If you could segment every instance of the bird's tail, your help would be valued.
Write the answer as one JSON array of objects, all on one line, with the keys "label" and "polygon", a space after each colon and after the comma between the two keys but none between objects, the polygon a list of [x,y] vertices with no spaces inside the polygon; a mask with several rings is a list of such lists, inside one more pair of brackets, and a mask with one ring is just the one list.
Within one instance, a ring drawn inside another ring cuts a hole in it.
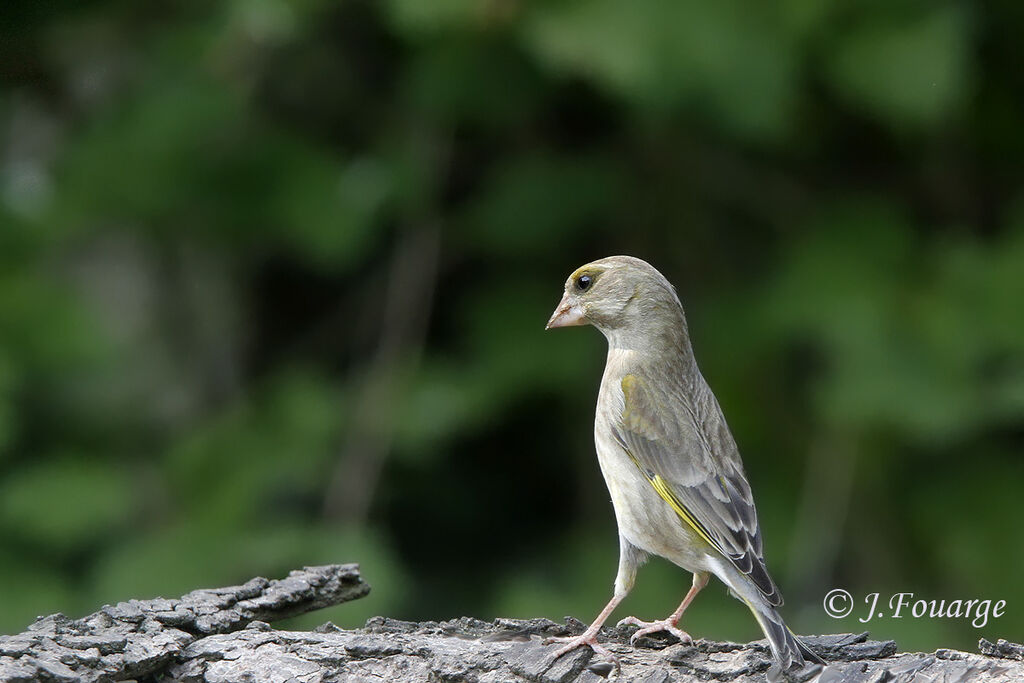
[{"label": "bird's tail", "polygon": [[774,607],[764,604],[755,604],[745,601],[765,634],[773,656],[776,662],[783,671],[788,671],[801,668],[810,663],[825,665],[821,657],[808,648],[785,624],[782,618]]},{"label": "bird's tail", "polygon": [[[802,670],[807,664],[825,665],[824,660],[800,641],[786,625],[775,607],[767,602],[758,588],[751,582],[749,578],[723,559],[713,566],[714,573],[727,585],[731,594],[745,603],[751,611],[766,637],[777,667],[783,672]],[[769,680],[775,678],[769,670]]]}]

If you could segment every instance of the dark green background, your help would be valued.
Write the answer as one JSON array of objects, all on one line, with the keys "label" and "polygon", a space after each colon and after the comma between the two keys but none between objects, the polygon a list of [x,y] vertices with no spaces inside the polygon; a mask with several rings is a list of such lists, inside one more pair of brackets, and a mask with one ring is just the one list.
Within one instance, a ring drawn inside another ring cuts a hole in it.
[{"label": "dark green background", "polygon": [[[1024,544],[1020,525],[1024,435],[1024,72],[1020,63],[1021,2],[592,0],[529,3],[518,0],[237,0],[230,2],[6,2],[0,40],[0,631],[14,632],[51,610],[79,616],[111,601],[182,593],[318,563],[358,561],[375,589],[367,599],[306,618],[354,627],[374,613],[404,618],[577,616],[589,620],[609,597],[618,553],[613,516],[593,455],[592,417],[605,343],[594,329],[542,331],[569,272],[586,261],[619,252],[648,258],[676,284],[687,311],[699,361],[739,441],[758,502],[770,566],[788,599],[784,612],[797,632],[858,631],[857,618],[828,619],[820,602],[830,588],[934,598],[1005,598],[1006,615],[977,630],[964,620],[886,619],[867,626],[907,648],[974,647],[979,636],[1024,640]],[[683,623],[694,635],[737,640],[760,637],[747,611],[713,583]],[[655,559],[619,614],[664,617],[689,587],[690,575]]]}]

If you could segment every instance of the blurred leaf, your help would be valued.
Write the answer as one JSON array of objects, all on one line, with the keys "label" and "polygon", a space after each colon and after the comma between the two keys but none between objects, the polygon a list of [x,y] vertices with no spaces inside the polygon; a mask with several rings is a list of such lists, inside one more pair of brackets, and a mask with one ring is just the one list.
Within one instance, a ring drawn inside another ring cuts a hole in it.
[{"label": "blurred leaf", "polygon": [[110,463],[97,459],[90,461],[84,454],[47,459],[7,476],[0,487],[0,524],[25,540],[51,547],[62,553],[79,550],[109,536],[128,521],[137,504],[133,486],[124,470]]},{"label": "blurred leaf", "polygon": [[218,164],[245,122],[240,103],[228,90],[204,79],[178,74],[176,80],[163,80],[137,93],[129,100],[117,103],[115,110],[94,120],[88,130],[76,138],[67,153],[58,177],[59,203],[57,211],[58,220],[83,227],[116,219],[149,223],[155,216],[187,214],[215,177]]},{"label": "blurred leaf", "polygon": [[309,6],[318,4],[318,0],[304,0],[300,2],[285,2],[281,0],[233,0],[229,5],[229,20],[232,27],[254,42],[263,45],[272,45],[284,43],[293,37],[298,19],[298,15],[311,11]]},{"label": "blurred leaf", "polygon": [[[1005,598],[1004,591],[1015,582],[1016,570],[1024,560],[1024,548],[1019,544],[1008,541],[1003,528],[969,512],[981,509],[991,510],[993,519],[1017,515],[1017,483],[1022,473],[1016,453],[1003,453],[999,459],[1000,470],[997,477],[988,468],[960,467],[953,469],[938,469],[922,474],[924,486],[915,490],[912,500],[912,513],[915,532],[929,538],[938,518],[944,519],[944,532],[927,545],[929,563],[937,568],[942,592],[956,597],[989,598],[994,599]],[[945,517],[942,502],[931,493],[937,490],[953,492],[958,505],[968,513]],[[1003,561],[991,562],[990,550],[999,547]],[[1001,629],[1006,626],[997,624],[992,628]]]},{"label": "blurred leaf", "polygon": [[780,5],[785,8],[779,14],[787,26],[795,35],[802,36],[809,35],[823,24],[837,8],[837,3],[829,3],[816,0],[784,0]]},{"label": "blurred leaf", "polygon": [[58,568],[7,552],[0,561],[0,600],[5,607],[0,612],[0,633],[17,633],[22,631],[39,617],[58,612],[74,616],[81,604],[78,593]]},{"label": "blurred leaf", "polygon": [[300,373],[292,373],[281,376],[261,394],[197,429],[168,453],[168,473],[181,509],[194,523],[204,520],[206,530],[226,533],[253,520],[277,517],[272,502],[283,497],[307,495],[317,488],[333,453],[331,448],[344,415],[344,404],[331,387],[318,378]]},{"label": "blurred leaf", "polygon": [[14,362],[0,346],[0,463],[4,460],[10,446],[16,437],[19,427],[17,420],[17,412],[15,394],[17,387],[18,372]]},{"label": "blurred leaf", "polygon": [[64,286],[35,264],[0,271],[0,338],[12,358],[17,357],[19,363],[43,373],[58,373],[98,357],[103,347],[95,321],[84,311],[68,287]]},{"label": "blurred leaf", "polygon": [[525,40],[541,59],[557,70],[592,79],[603,87],[643,107],[663,110],[682,103],[706,114],[707,120],[745,137],[768,140],[784,132],[795,91],[796,66],[793,41],[775,12],[735,0],[713,3],[648,0],[624,4],[609,0],[589,0],[575,3],[549,3],[535,7],[525,27]]},{"label": "blurred leaf", "polygon": [[493,40],[448,38],[432,45],[411,62],[406,85],[409,106],[446,124],[469,122],[487,129],[498,130],[528,120],[537,106],[542,91],[540,79],[523,55],[511,45]]},{"label": "blurred leaf", "polygon": [[948,4],[933,7],[929,13],[914,20],[907,21],[900,18],[878,19],[873,16],[853,26],[839,38],[839,43],[829,62],[829,71],[836,87],[843,96],[886,122],[898,126],[929,126],[945,119],[961,105],[968,93],[971,68],[969,46],[970,23],[961,5]]},{"label": "blurred leaf", "polygon": [[527,157],[514,160],[498,169],[466,211],[462,229],[466,241],[494,253],[529,254],[540,243],[553,250],[571,247],[576,238],[604,222],[602,218],[614,204],[623,181],[614,166],[604,159],[572,159]]},{"label": "blurred leaf", "polygon": [[[239,565],[245,563],[245,559],[232,552],[235,539],[230,533],[217,533],[218,529],[178,524],[157,529],[147,528],[145,535],[127,537],[97,561],[92,568],[90,579],[92,590],[91,599],[95,605],[110,604],[133,598],[144,599],[159,597],[175,598],[197,588],[216,587],[226,580],[246,580],[252,576],[250,568],[238,574]],[[187,562],[179,561],[183,554],[189,558]]]},{"label": "blurred leaf", "polygon": [[779,278],[770,294],[769,314],[780,333],[797,336],[808,332],[826,337],[829,343],[839,347],[849,344],[861,344],[866,337],[881,334],[883,310],[897,293],[913,245],[911,234],[905,219],[895,207],[874,201],[851,200],[837,203],[822,210],[790,251],[788,261],[778,265]]},{"label": "blurred leaf", "polygon": [[[1004,276],[1024,262],[1024,257],[1013,245],[984,248],[965,244],[943,245],[913,262],[911,234],[894,213],[852,205],[825,216],[787,267],[772,296],[775,319],[788,334],[809,335],[825,353],[826,367],[817,385],[818,408],[827,419],[868,427],[888,426],[925,443],[937,444],[967,435],[992,418],[1004,419],[1018,403],[1013,359],[1024,356],[1022,339],[1011,340],[1007,332],[1020,329],[1006,304],[1022,295],[1020,280]],[[989,384],[984,380],[986,366],[1010,363],[1000,381]]]},{"label": "blurred leaf", "polygon": [[344,268],[355,262],[373,242],[376,215],[391,193],[391,181],[386,167],[372,159],[353,160],[343,168],[314,154],[295,149],[295,154],[275,163],[289,162],[283,171],[279,188],[268,199],[269,216],[273,230],[287,243],[292,244],[297,252],[319,266],[334,269]]},{"label": "blurred leaf", "polygon": [[443,441],[472,429],[473,424],[479,424],[490,411],[490,406],[480,392],[479,386],[470,380],[463,366],[446,359],[433,359],[424,364],[424,368],[406,383],[399,410],[400,417],[396,422],[396,455],[443,457]]},{"label": "blurred leaf", "polygon": [[391,18],[398,29],[413,36],[445,30],[470,28],[482,18],[482,4],[476,0],[437,0],[433,2],[425,3],[414,0],[390,0],[387,4]]},{"label": "blurred leaf", "polygon": [[207,239],[219,235],[249,244],[283,244],[315,264],[339,269],[351,264],[370,243],[377,213],[392,192],[388,169],[374,159],[353,159],[345,165],[300,140],[244,115],[244,103],[221,85],[199,75],[180,78],[140,92],[115,112],[98,120],[89,131],[76,140],[63,163],[59,177],[60,198],[54,219],[88,229],[127,221],[158,232],[190,231]]}]

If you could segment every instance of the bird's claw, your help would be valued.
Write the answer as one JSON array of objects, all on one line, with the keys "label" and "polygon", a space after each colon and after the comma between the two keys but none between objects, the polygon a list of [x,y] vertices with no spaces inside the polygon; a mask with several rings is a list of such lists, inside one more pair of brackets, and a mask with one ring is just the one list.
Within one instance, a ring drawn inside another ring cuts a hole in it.
[{"label": "bird's claw", "polygon": [[617,626],[620,627],[628,625],[634,625],[640,627],[637,631],[632,634],[630,638],[630,645],[635,646],[638,639],[643,636],[660,632],[667,632],[678,638],[681,643],[688,644],[694,642],[691,636],[677,627],[675,622],[670,619],[661,620],[649,622],[645,622],[635,617],[626,617],[618,622]]},{"label": "bird's claw", "polygon": [[586,645],[590,647],[595,653],[607,659],[615,665],[617,670],[620,666],[617,658],[605,647],[596,641],[596,633],[592,633],[588,631],[578,636],[560,637],[549,637],[542,642],[546,645],[558,642],[565,642],[565,644],[555,652],[553,660],[556,660],[563,655],[581,646]]}]

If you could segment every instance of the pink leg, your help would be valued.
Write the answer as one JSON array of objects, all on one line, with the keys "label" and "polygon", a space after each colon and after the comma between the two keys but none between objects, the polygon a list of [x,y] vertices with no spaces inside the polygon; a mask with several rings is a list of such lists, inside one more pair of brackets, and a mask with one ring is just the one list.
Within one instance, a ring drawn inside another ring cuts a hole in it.
[{"label": "pink leg", "polygon": [[578,636],[562,637],[554,637],[544,640],[545,644],[556,642],[563,642],[567,643],[555,653],[554,660],[572,650],[583,645],[588,645],[596,653],[612,661],[617,663],[615,656],[606,648],[597,642],[597,636],[601,627],[612,612],[625,596],[625,593],[615,595],[604,608],[585,632]]},{"label": "pink leg", "polygon": [[650,622],[645,622],[633,617],[627,617],[621,620],[617,625],[635,625],[641,627],[630,637],[630,642],[635,645],[636,640],[645,635],[658,632],[665,631],[674,634],[683,644],[692,642],[691,636],[677,627],[677,625],[683,614],[697,594],[705,587],[710,577],[709,573],[694,573],[692,586],[679,606],[667,619]]}]

